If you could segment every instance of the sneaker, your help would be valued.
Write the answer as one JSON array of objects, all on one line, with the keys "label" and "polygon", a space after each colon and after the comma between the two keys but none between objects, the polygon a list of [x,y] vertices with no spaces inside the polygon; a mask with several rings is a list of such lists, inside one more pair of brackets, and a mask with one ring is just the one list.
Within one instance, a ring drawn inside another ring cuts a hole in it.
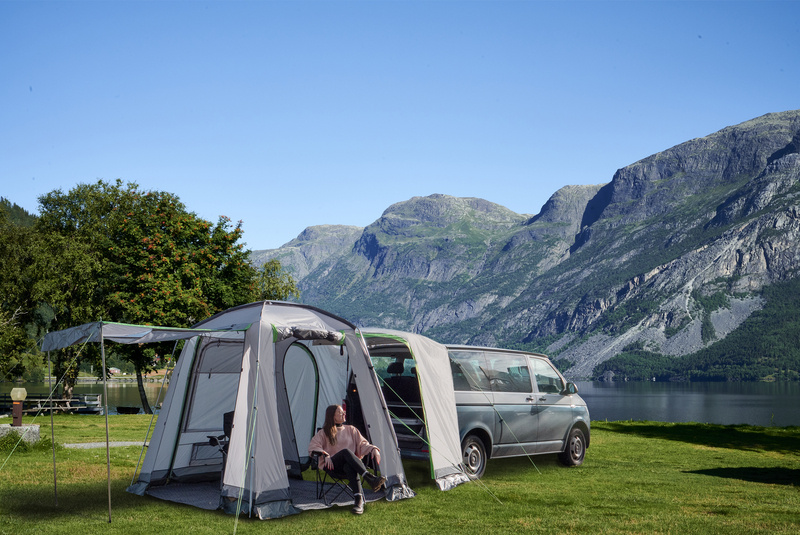
[{"label": "sneaker", "polygon": [[364,497],[360,494],[355,494],[354,506],[351,510],[352,513],[358,515],[363,514],[364,510]]}]

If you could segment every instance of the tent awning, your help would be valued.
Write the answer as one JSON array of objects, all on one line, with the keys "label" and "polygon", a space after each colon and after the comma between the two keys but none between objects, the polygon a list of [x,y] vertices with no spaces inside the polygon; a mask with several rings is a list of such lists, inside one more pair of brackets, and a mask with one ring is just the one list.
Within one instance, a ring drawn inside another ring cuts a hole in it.
[{"label": "tent awning", "polygon": [[88,342],[98,342],[102,339],[124,344],[144,343],[170,341],[185,339],[200,335],[220,332],[241,331],[249,329],[250,324],[231,325],[227,327],[211,329],[181,328],[141,325],[135,325],[101,321],[97,321],[46,334],[42,344],[42,351],[48,351],[60,349],[76,344]]}]

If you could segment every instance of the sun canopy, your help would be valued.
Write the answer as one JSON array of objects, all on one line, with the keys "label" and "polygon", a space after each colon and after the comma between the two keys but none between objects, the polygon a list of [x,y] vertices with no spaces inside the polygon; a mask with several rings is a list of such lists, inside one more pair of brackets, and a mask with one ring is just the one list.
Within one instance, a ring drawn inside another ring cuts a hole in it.
[{"label": "sun canopy", "polygon": [[77,344],[107,340],[123,344],[150,343],[188,339],[198,335],[229,331],[243,331],[251,326],[247,324],[224,326],[213,329],[180,328],[127,324],[111,322],[97,321],[47,334],[44,338],[41,351],[51,351],[65,348]]}]

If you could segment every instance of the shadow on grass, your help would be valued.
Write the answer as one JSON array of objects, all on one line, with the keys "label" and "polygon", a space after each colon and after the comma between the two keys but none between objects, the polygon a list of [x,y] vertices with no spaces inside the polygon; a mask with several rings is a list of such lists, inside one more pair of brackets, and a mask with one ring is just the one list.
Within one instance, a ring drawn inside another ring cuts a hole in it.
[{"label": "shadow on grass", "polygon": [[800,427],[774,428],[743,425],[725,425],[690,423],[630,422],[592,422],[593,428],[617,433],[685,442],[711,447],[756,451],[772,451],[786,454],[800,452]]},{"label": "shadow on grass", "polygon": [[777,467],[732,467],[728,468],[718,468],[690,471],[683,472],[724,478],[737,479],[752,482],[793,486],[800,486],[800,469],[792,469]]},{"label": "shadow on grass", "polygon": [[[48,485],[21,485],[11,488],[6,487],[0,490],[0,510],[12,512],[14,516],[25,518],[31,521],[69,517],[83,517],[107,521],[109,504],[107,482],[79,484],[70,483],[58,485],[58,504],[56,505],[54,489],[52,483]],[[141,509],[146,500],[151,506],[153,498],[139,496],[128,493],[116,483],[112,483],[111,508],[112,521],[115,516],[129,515],[133,511]]]}]

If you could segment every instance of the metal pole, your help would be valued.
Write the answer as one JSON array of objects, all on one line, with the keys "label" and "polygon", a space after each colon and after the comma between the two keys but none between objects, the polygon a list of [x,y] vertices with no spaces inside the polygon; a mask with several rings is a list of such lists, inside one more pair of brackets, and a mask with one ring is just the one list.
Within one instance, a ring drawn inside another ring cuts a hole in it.
[{"label": "metal pole", "polygon": [[104,346],[104,339],[102,329],[102,321],[101,324],[101,334],[100,338],[103,379],[103,393],[105,420],[106,442],[107,464],[108,507],[108,522],[111,523],[111,484],[110,461],[110,443],[109,438],[108,409],[108,400],[107,379],[106,360]]},{"label": "metal pole", "polygon": [[56,462],[54,430],[53,405],[52,396],[53,396],[52,377],[50,354],[49,350],[47,353],[48,357],[48,366],[49,388],[51,431],[52,450],[53,460],[54,497],[55,503],[55,507],[58,507],[57,482]]}]

